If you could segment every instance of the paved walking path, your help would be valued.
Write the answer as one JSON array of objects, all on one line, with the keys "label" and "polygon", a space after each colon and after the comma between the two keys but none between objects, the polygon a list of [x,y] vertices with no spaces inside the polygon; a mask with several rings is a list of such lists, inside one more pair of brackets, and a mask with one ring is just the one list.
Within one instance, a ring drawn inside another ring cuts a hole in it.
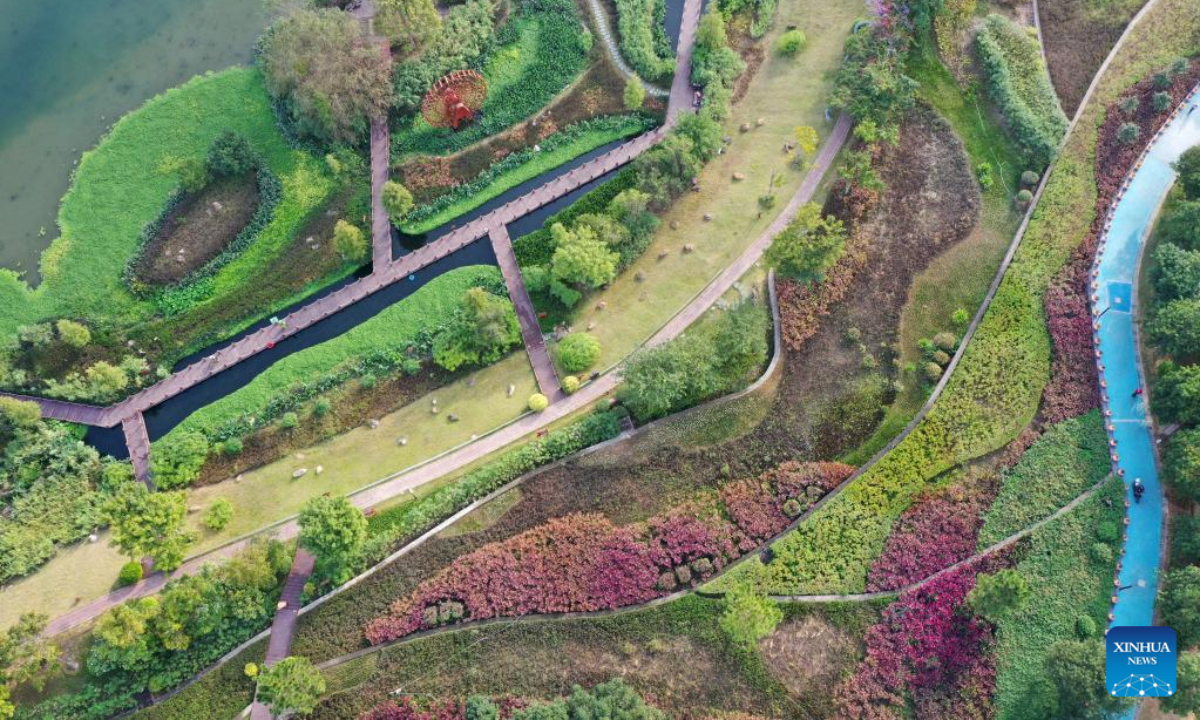
[{"label": "paved walking path", "polygon": [[122,420],[122,426],[136,479],[145,484],[153,491],[154,487],[151,475],[150,458],[150,441],[142,413],[138,412]]},{"label": "paved walking path", "polygon": [[526,289],[506,225],[497,225],[490,230],[489,236],[519,322],[525,347],[541,392],[553,403],[565,397],[560,385],[553,363],[546,348],[537,317],[536,311]]},{"label": "paved walking path", "polygon": [[[315,559],[309,552],[302,548],[297,548],[292,566],[281,593],[278,608],[271,627],[270,639],[265,657],[264,667],[269,667],[288,657],[294,636],[299,613],[302,603],[303,589],[314,569]],[[266,706],[256,701],[251,706],[250,717],[254,720],[271,720],[271,713]]]}]

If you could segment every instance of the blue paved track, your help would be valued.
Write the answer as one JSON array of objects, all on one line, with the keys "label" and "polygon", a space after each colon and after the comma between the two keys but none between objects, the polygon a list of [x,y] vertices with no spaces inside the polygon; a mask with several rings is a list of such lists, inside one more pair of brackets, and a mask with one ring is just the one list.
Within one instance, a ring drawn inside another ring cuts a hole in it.
[{"label": "blue paved track", "polygon": [[1093,275],[1093,316],[1099,315],[1098,346],[1106,413],[1110,439],[1117,441],[1114,450],[1117,468],[1123,471],[1129,501],[1133,501],[1129,486],[1139,477],[1147,489],[1142,501],[1131,506],[1119,582],[1119,601],[1113,610],[1113,626],[1139,626],[1152,625],[1163,537],[1164,498],[1157,471],[1153,439],[1143,398],[1132,395],[1144,382],[1140,371],[1131,306],[1139,253],[1149,233],[1156,210],[1176,177],[1170,166],[1185,149],[1200,143],[1200,91],[1196,91],[1153,141],[1123,195],[1118,200],[1110,216],[1110,225],[1099,249]]}]

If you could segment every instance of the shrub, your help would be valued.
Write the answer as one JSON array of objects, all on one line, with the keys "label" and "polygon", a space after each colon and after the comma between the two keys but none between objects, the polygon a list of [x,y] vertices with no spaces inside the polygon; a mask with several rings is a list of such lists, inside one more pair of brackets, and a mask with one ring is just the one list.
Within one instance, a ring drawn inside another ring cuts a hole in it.
[{"label": "shrub", "polygon": [[243,451],[244,447],[242,439],[234,437],[226,440],[220,444],[222,454],[229,456],[237,456]]},{"label": "shrub", "polygon": [[207,153],[205,165],[209,173],[215,177],[231,177],[245,174],[259,166],[262,161],[254,151],[245,135],[229,131],[225,131],[214,140]]},{"label": "shrub", "polygon": [[978,575],[975,588],[971,590],[966,599],[971,608],[979,615],[994,622],[1017,610],[1029,600],[1031,591],[1027,581],[1019,572],[1011,569],[1005,569],[992,574]]},{"label": "shrub", "polygon": [[1135,95],[1131,95],[1119,101],[1118,105],[1122,112],[1128,115],[1132,115],[1136,113],[1140,106],[1140,99]]},{"label": "shrub", "polygon": [[80,349],[88,345],[91,341],[91,333],[85,325],[66,319],[61,319],[56,322],[56,328],[59,339],[68,346],[76,349]]},{"label": "shrub", "polygon": [[219,531],[225,528],[232,519],[233,515],[233,505],[227,498],[217,498],[208,509],[205,513],[202,519],[203,524],[209,529],[213,531]]},{"label": "shrub", "polygon": [[935,362],[932,361],[927,363],[923,366],[923,375],[926,381],[930,383],[937,383],[941,378],[943,371],[943,367]]},{"label": "shrub", "polygon": [[393,224],[399,225],[414,207],[414,201],[411,192],[400,183],[389,179],[384,185],[382,191],[382,201],[389,218]]},{"label": "shrub", "polygon": [[316,400],[313,407],[313,415],[317,417],[324,417],[331,411],[332,405],[329,399],[323,397]]},{"label": "shrub", "polygon": [[803,51],[807,45],[807,39],[804,33],[797,29],[792,29],[782,34],[776,44],[776,50],[779,54],[791,57],[796,55]]},{"label": "shrub", "polygon": [[814,203],[808,203],[799,210],[795,218],[784,231],[775,237],[767,252],[767,260],[783,274],[802,283],[818,282],[824,279],[826,271],[838,260],[844,250],[846,237],[846,231],[841,221],[830,216],[823,216],[819,206]]},{"label": "shrub", "polygon": [[1029,189],[1022,189],[1016,194],[1015,198],[1018,205],[1022,207],[1027,207],[1032,202],[1033,194]]},{"label": "shrub", "polygon": [[1117,132],[1117,137],[1120,142],[1127,145],[1134,143],[1141,135],[1141,127],[1135,123],[1129,122],[1121,124]]},{"label": "shrub", "polygon": [[577,391],[581,383],[579,378],[574,375],[568,375],[563,378],[562,383],[563,390],[568,394],[572,394]]},{"label": "shrub", "polygon": [[623,101],[626,109],[633,111],[641,108],[644,103],[646,95],[645,88],[638,77],[634,76],[627,79],[623,94]]},{"label": "shrub", "polygon": [[942,332],[936,333],[932,339],[932,344],[939,349],[948,353],[954,352],[957,348],[958,344],[958,340],[951,332]]},{"label": "shrub", "polygon": [[345,259],[355,261],[365,260],[370,254],[370,246],[362,230],[356,226],[340,218],[335,224],[333,238],[334,245],[340,255]]},{"label": "shrub", "polygon": [[1152,98],[1152,104],[1155,111],[1162,113],[1170,109],[1174,104],[1172,95],[1168,92],[1156,92]]},{"label": "shrub", "polygon": [[559,360],[565,370],[572,373],[582,372],[594,366],[601,356],[601,347],[599,341],[591,334],[584,332],[576,332],[568,335],[558,344],[557,349]]},{"label": "shrub", "polygon": [[1039,174],[1035,171],[1031,170],[1027,170],[1021,173],[1020,181],[1023,185],[1031,187],[1037,185],[1040,179]]},{"label": "shrub", "polygon": [[157,485],[162,488],[174,488],[189,485],[198,477],[209,452],[209,445],[205,436],[198,432],[186,431],[167,436],[158,442],[151,455],[153,476]]},{"label": "shrub", "polygon": [[364,373],[359,379],[359,387],[365,390],[372,390],[378,385],[378,376],[373,373]]},{"label": "shrub", "polygon": [[759,641],[772,633],[783,619],[783,612],[771,599],[747,582],[741,582],[725,594],[725,608],[718,622],[721,627],[735,644],[747,649],[755,649]]},{"label": "shrub", "polygon": [[118,576],[118,584],[123,587],[135,584],[143,578],[143,568],[141,562],[130,561],[121,566]]},{"label": "shrub", "polygon": [[1061,108],[1042,59],[1038,42],[1030,37],[1015,23],[997,14],[987,16],[977,38],[979,56],[988,81],[988,88],[1005,118],[1018,144],[1034,164],[1044,168],[1054,156],[1068,126],[1068,122]]},{"label": "shrub", "polygon": [[995,181],[993,174],[993,169],[991,164],[987,162],[981,162],[976,167],[976,176],[982,189],[986,191],[994,185]]},{"label": "shrub", "polygon": [[902,54],[895,51],[895,47],[885,30],[874,26],[866,30],[851,34],[846,41],[844,59],[835,76],[835,84],[831,99],[832,106],[843,109],[858,121],[871,120],[879,126],[891,125],[905,112],[914,105],[917,82],[903,73]]},{"label": "shrub", "polygon": [[528,404],[529,409],[535,412],[541,412],[547,409],[549,405],[549,399],[544,395],[540,393],[534,393],[529,397]]},{"label": "shrub", "polygon": [[296,428],[298,424],[298,415],[294,412],[287,412],[282,415],[279,422],[281,429],[288,430]]}]

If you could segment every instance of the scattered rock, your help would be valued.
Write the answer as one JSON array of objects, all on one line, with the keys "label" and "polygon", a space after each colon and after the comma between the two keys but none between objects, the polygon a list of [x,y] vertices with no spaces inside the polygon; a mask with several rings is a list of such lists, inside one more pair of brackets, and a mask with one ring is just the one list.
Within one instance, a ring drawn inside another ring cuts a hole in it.
[{"label": "scattered rock", "polygon": [[679,222],[676,220],[671,220],[670,225],[671,229],[676,230],[679,228]]},{"label": "scattered rock", "polygon": [[201,512],[203,508],[197,505],[192,505],[187,508],[188,514],[193,514]]},{"label": "scattered rock", "polygon": [[756,120],[755,126],[760,127],[764,126],[766,121],[765,118],[761,117]]},{"label": "scattered rock", "polygon": [[88,539],[89,543],[93,543],[98,542],[99,538],[98,534],[93,533],[88,535]]},{"label": "scattered rock", "polygon": [[367,424],[371,429],[375,429],[379,427],[380,421],[376,419],[370,419]]},{"label": "scattered rock", "polygon": [[[682,252],[685,254],[689,254],[695,252],[695,246],[691,243],[686,243],[682,248]],[[706,216],[706,219],[710,219],[710,216]]]},{"label": "scattered rock", "polygon": [[751,128],[750,122],[742,123],[739,128],[740,132],[748,132]]},{"label": "scattered rock", "polygon": [[408,442],[408,438],[406,437],[402,437],[398,439],[397,444],[400,446],[406,446]]},{"label": "scattered rock", "polygon": [[727,145],[732,143],[733,139],[733,137],[727,135],[722,138],[722,142]]},{"label": "scattered rock", "polygon": [[516,388],[514,384],[509,384],[507,388],[507,397],[511,398],[514,394]]},{"label": "scattered rock", "polygon": [[713,220],[715,216],[711,213],[705,213],[703,216],[703,220],[707,222]]},{"label": "scattered rock", "polygon": [[127,341],[127,347],[131,348],[135,346],[135,341],[131,339]]},{"label": "scattered rock", "polygon": [[297,479],[303,477],[308,472],[307,468],[300,468],[295,470],[292,474],[293,479]]},{"label": "scattered rock", "polygon": [[596,324],[593,320],[593,322],[589,322],[587,326],[587,330],[589,331],[593,330],[596,326]]},{"label": "scattered rock", "polygon": [[431,398],[431,405],[432,405],[436,406],[438,403],[437,399],[436,398]]},{"label": "scattered rock", "polygon": [[607,305],[607,303],[605,300],[601,300],[596,306],[597,311],[598,310],[602,310],[606,309]]},{"label": "scattered rock", "polygon": [[638,282],[645,282],[645,273],[639,270],[635,275],[635,280]]},{"label": "scattered rock", "polygon": [[449,413],[447,418],[450,423],[455,423],[459,421],[459,419],[457,415],[453,413]]},{"label": "scattered rock", "polygon": [[432,406],[430,410],[431,414],[435,415],[439,413],[439,408],[436,406]]},{"label": "scattered rock", "polygon": [[669,252],[665,250],[659,252],[657,256],[657,260],[661,261],[669,256]]},{"label": "scattered rock", "polygon": [[218,201],[213,201],[212,203],[212,207],[215,211],[219,211],[223,210],[223,205]]},{"label": "scattered rock", "polygon": [[735,182],[740,182],[745,180],[745,174],[740,172],[734,172],[732,175],[732,180]]},{"label": "scattered rock", "polygon": [[244,474],[239,473],[234,479],[235,484],[236,483],[241,483],[244,479]]}]

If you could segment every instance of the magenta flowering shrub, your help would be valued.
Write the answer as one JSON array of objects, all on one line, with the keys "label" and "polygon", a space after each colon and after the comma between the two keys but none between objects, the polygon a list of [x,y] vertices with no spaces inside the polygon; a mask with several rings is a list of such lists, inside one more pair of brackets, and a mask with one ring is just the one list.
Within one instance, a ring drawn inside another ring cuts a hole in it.
[{"label": "magenta flowering shrub", "polygon": [[501,542],[490,544],[460,558],[393,605],[387,615],[370,622],[364,631],[369,642],[376,645],[420,630],[463,621],[548,613],[597,611],[638,604],[704,581],[787,526],[790,512],[808,507],[853,472],[853,467],[833,463],[787,464],[755,480],[734,483],[709,503],[691,502],[638,524],[619,528],[599,514],[575,514],[556,519]]},{"label": "magenta flowering shrub", "polygon": [[990,649],[993,631],[988,623],[975,617],[964,600],[975,584],[976,572],[989,571],[1004,564],[1001,558],[949,573],[901,595],[897,602],[887,608],[880,622],[871,628],[866,635],[867,656],[836,692],[839,717],[846,720],[897,720],[908,717],[944,720],[971,720],[990,716],[990,705],[995,686],[995,664]]},{"label": "magenta flowering shrub", "polygon": [[1048,423],[1054,423],[1084,414],[1098,405],[1099,395],[1092,337],[1092,323],[1084,285],[1087,277],[1087,266],[1094,251],[1093,242],[1089,237],[1076,257],[1061,273],[1044,295],[1044,304],[1053,345],[1052,378],[1044,391],[1043,418]]},{"label": "magenta flowering shrub", "polygon": [[893,590],[912,584],[976,553],[978,533],[983,523],[983,515],[991,501],[992,493],[981,491],[977,484],[966,487],[954,486],[918,501],[901,516],[894,527],[883,552],[869,571],[867,591]]},{"label": "magenta flowering shrub", "polygon": [[403,697],[398,700],[390,700],[384,704],[361,714],[358,720],[465,720],[466,716],[463,704],[455,700],[437,700],[424,709],[419,708],[410,697]]}]

